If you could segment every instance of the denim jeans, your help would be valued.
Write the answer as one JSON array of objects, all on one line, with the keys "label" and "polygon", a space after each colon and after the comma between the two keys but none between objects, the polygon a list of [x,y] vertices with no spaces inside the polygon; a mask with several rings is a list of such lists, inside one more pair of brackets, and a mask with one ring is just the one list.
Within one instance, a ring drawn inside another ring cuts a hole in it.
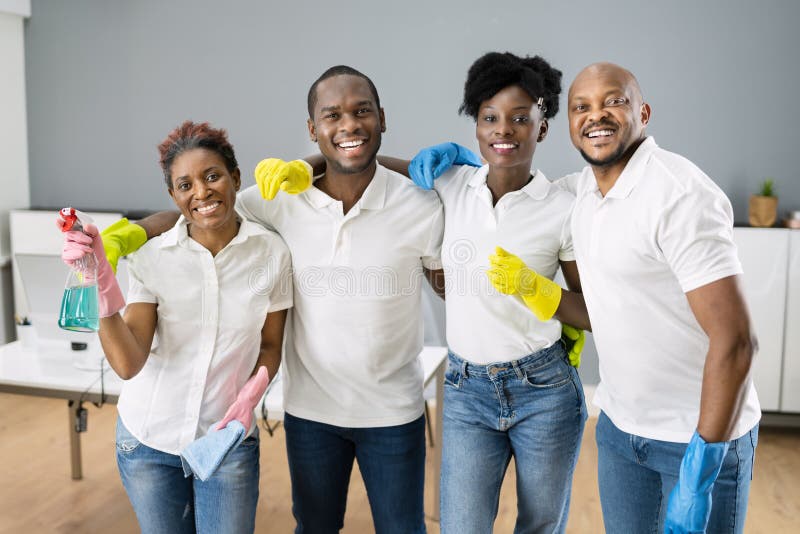
[{"label": "denim jeans", "polygon": [[118,418],[116,433],[117,461],[123,484],[133,507],[143,534],[159,533],[170,534],[197,533],[253,533],[255,526],[255,516],[259,490],[259,441],[257,431],[232,451],[212,477],[204,482],[192,477],[186,478],[179,456],[153,449],[139,442]]},{"label": "denim jeans", "polygon": [[425,429],[424,416],[408,424],[387,427],[349,428],[335,426],[299,418],[286,413],[284,419],[288,459],[292,486],[293,512],[297,525],[295,530],[296,534],[319,534],[338,533],[343,526],[349,482],[354,459],[357,460],[365,485],[375,528],[377,534],[404,534],[425,533],[423,497],[425,458]]},{"label": "denim jeans", "polygon": [[442,470],[441,475],[441,530],[443,534],[491,533],[497,512],[501,485],[512,455],[515,461],[517,484],[517,508],[516,533],[562,533],[566,527],[572,480],[587,414],[582,386],[576,370],[569,364],[563,344],[557,344],[514,361],[484,365],[471,364],[451,352],[445,376]]},{"label": "denim jeans", "polygon": [[[607,534],[663,533],[665,516],[669,495],[677,481],[680,466],[687,444],[653,440],[626,433],[617,428],[602,411],[595,430],[598,449],[598,477],[603,518]],[[731,441],[720,472],[712,491],[712,510],[707,532],[717,534],[743,532],[755,451],[758,438],[758,425],[741,438]]]}]

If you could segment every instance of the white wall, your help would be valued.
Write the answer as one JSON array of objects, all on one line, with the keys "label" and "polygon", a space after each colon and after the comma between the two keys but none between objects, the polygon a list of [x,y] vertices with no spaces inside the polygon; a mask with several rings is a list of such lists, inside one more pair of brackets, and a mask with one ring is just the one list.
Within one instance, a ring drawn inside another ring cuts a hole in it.
[{"label": "white wall", "polygon": [[13,336],[12,296],[10,290],[10,265],[9,210],[29,207],[29,183],[25,76],[24,33],[23,29],[24,17],[30,15],[30,0],[0,0],[0,81],[0,131],[0,207],[0,342],[5,343]]}]

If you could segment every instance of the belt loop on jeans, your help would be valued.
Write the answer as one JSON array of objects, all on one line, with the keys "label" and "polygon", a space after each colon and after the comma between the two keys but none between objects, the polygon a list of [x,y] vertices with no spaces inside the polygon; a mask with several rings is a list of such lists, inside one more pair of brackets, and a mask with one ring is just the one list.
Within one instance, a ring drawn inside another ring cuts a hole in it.
[{"label": "belt loop on jeans", "polygon": [[523,378],[524,374],[522,370],[519,365],[519,361],[514,359],[511,363],[517,377],[519,379]]},{"label": "belt loop on jeans", "polygon": [[461,371],[461,376],[467,378],[469,375],[467,371],[467,368],[468,364],[466,360],[462,359],[461,362],[461,366],[460,373]]}]

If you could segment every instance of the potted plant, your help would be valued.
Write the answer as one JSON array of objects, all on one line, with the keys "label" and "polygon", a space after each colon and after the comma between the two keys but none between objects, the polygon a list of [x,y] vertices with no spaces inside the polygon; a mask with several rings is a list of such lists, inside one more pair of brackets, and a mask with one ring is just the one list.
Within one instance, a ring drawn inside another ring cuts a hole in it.
[{"label": "potted plant", "polygon": [[758,195],[751,195],[749,202],[749,222],[752,227],[771,227],[775,223],[777,216],[777,209],[778,199],[775,195],[774,179],[768,178],[761,185],[760,190]]}]

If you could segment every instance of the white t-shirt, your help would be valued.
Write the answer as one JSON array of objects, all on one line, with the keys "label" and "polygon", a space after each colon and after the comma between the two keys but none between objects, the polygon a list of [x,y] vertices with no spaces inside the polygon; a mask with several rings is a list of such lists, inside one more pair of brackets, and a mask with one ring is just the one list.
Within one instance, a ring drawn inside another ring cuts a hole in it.
[{"label": "white t-shirt", "polygon": [[486,184],[489,165],[482,167],[454,166],[433,183],[442,201],[445,215],[445,230],[442,248],[442,261],[446,276],[446,297],[447,339],[449,347],[462,358],[477,364],[510,361],[548,347],[561,338],[561,323],[557,320],[539,321],[528,309],[519,296],[509,296],[495,291],[486,274],[489,266],[488,256],[499,246],[521,258],[532,269],[551,280],[559,267],[559,261],[574,261],[569,221],[574,201],[574,195],[553,187],[541,172],[536,171],[532,180],[522,189],[506,194],[493,206],[491,192]]},{"label": "white t-shirt", "polygon": [[[687,159],[659,148],[650,136],[638,148],[613,187],[602,198],[591,167],[586,167],[579,178],[572,224],[574,248],[599,357],[601,380],[593,402],[623,431],[643,437],[674,442],[688,442],[698,423],[703,370],[709,342],[689,306],[685,293],[725,277],[743,273],[733,239],[731,205],[725,194],[699,169]],[[749,380],[744,404],[732,438],[741,437],[759,421],[760,409],[755,390]]]},{"label": "white t-shirt", "polygon": [[299,195],[280,194],[272,201],[264,201],[255,185],[238,194],[237,208],[242,215],[278,231],[292,252],[295,296],[283,363],[285,411],[297,417],[343,427],[380,427],[406,424],[423,413],[422,370],[416,358],[422,347],[421,284],[426,283],[422,268],[438,269],[443,228],[442,206],[435,192],[420,190],[408,179],[379,165],[373,178],[358,202],[344,215],[342,204],[314,186]]},{"label": "white t-shirt", "polygon": [[261,331],[268,313],[292,307],[291,259],[287,247],[278,235],[248,221],[242,221],[238,233],[228,245],[215,256],[187,235],[187,222],[182,216],[171,230],[149,241],[129,258],[129,284],[128,303],[144,302],[157,304],[158,323],[151,351],[143,368],[136,376],[124,383],[118,404],[120,417],[132,435],[149,447],[172,454],[179,454],[189,443],[206,434],[210,426],[221,419],[253,371],[260,349]]}]

